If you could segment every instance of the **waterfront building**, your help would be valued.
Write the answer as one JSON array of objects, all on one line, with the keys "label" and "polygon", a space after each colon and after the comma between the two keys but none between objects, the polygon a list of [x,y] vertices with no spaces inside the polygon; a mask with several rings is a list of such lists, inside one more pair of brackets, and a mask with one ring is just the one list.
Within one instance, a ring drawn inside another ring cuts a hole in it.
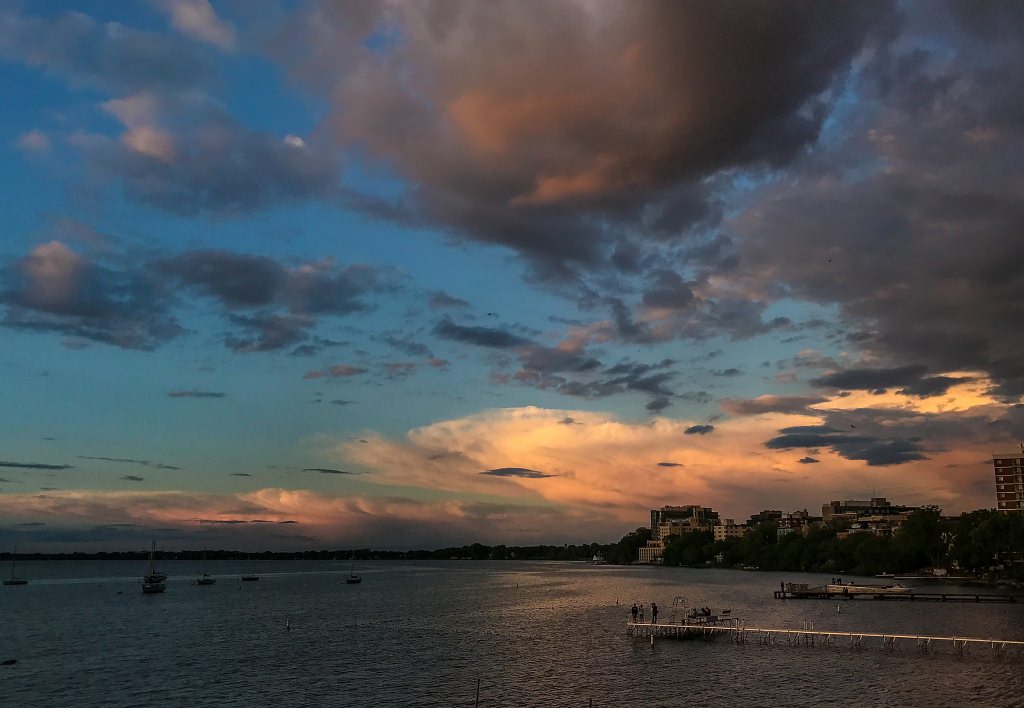
[{"label": "waterfront building", "polygon": [[879,516],[892,516],[905,515],[917,510],[917,507],[913,507],[895,504],[882,497],[868,500],[855,500],[833,501],[822,505],[822,518],[824,522],[837,521],[856,521],[862,517]]},{"label": "waterfront building", "polygon": [[729,538],[741,537],[747,532],[748,528],[745,524],[736,524],[733,519],[725,519],[713,527],[714,537],[714,541],[723,541]]},{"label": "waterfront building", "polygon": [[696,531],[712,531],[720,516],[713,509],[696,505],[666,506],[651,510],[651,539],[645,546],[638,549],[638,562],[643,563],[661,563],[664,551],[664,541],[670,536]]},{"label": "waterfront building", "polygon": [[1024,446],[1019,453],[993,454],[993,463],[996,487],[997,510],[1004,512],[1024,512]]}]

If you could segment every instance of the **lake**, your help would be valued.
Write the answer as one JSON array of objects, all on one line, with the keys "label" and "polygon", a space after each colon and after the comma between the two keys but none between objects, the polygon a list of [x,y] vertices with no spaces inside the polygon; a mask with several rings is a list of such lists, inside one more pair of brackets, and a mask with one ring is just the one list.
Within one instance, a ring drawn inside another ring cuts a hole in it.
[{"label": "lake", "polygon": [[[589,706],[780,705],[922,705],[1024,706],[1024,657],[998,659],[987,652],[921,654],[912,646],[887,650],[731,643],[727,640],[650,643],[628,637],[625,625],[632,602],[657,602],[666,621],[674,596],[685,596],[695,605],[730,609],[750,626],[798,627],[810,620],[817,629],[900,632],[1024,639],[1024,606],[854,601],[840,604],[828,601],[778,601],[771,596],[781,580],[818,583],[830,578],[818,575],[540,562],[371,562],[357,564],[363,584],[345,585],[348,562],[283,561],[207,563],[218,583],[206,587],[190,584],[200,567],[192,561],[162,563],[169,577],[165,594],[143,597],[138,584],[145,562],[64,561],[19,563],[17,574],[32,581],[24,587],[0,587],[0,659],[17,658],[15,665],[0,667],[0,706],[184,706],[473,706],[479,678],[481,706]],[[239,583],[243,571],[260,574],[259,582]]]}]

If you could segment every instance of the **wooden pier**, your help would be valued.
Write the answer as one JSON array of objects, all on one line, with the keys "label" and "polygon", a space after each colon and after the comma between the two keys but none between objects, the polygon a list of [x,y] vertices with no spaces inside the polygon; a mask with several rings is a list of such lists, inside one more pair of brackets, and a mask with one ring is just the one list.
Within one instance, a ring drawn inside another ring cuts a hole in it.
[{"label": "wooden pier", "polygon": [[1004,594],[930,592],[880,593],[861,592],[853,593],[832,592],[820,589],[810,589],[806,590],[774,590],[774,599],[866,600],[971,603],[1007,604],[1024,603],[1024,596]]},{"label": "wooden pier", "polygon": [[995,656],[1024,657],[1024,641],[952,636],[935,636],[931,635],[815,630],[810,622],[800,629],[748,627],[740,623],[729,625],[707,624],[661,624],[628,622],[628,635],[638,638],[649,638],[652,643],[657,639],[713,639],[723,636],[738,644],[752,643],[772,645],[777,644],[815,646],[849,646],[853,648],[878,648],[894,650],[907,646],[923,652],[946,649],[958,654],[967,654],[973,649],[986,651]]}]

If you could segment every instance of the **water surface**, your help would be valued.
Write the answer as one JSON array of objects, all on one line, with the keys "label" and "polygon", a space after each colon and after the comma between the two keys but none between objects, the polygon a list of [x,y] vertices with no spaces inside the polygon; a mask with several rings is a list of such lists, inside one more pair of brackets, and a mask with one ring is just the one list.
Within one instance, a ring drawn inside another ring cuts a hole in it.
[{"label": "water surface", "polygon": [[[219,579],[213,587],[192,585],[199,564],[190,561],[166,562],[167,593],[143,597],[137,582],[145,564],[127,561],[23,562],[17,570],[32,583],[22,587],[0,587],[0,658],[18,658],[18,664],[0,668],[0,706],[186,705],[197,706],[444,706],[473,705],[479,677],[481,706],[593,706],[776,705],[924,705],[1024,706],[1024,659],[996,659],[986,653],[922,655],[909,645],[898,650],[742,645],[723,640],[649,643],[628,637],[624,628],[630,603],[657,601],[665,621],[674,596],[685,595],[693,604],[728,607],[750,625],[798,628],[809,620],[818,629],[877,631],[1024,639],[1024,606],[879,602],[777,601],[771,596],[781,580],[822,582],[822,576],[672,568],[595,566],[569,563],[489,562],[380,562],[359,564],[362,585],[345,585],[348,563],[311,561],[209,562],[206,569]],[[243,571],[260,574],[259,582],[240,583]]]}]

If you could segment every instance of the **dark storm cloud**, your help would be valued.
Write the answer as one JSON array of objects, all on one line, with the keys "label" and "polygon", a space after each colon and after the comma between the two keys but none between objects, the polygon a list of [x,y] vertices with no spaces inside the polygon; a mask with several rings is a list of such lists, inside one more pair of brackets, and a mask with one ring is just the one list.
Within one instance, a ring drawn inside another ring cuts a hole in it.
[{"label": "dark storm cloud", "polygon": [[708,424],[699,424],[688,427],[684,432],[685,434],[690,435],[698,434],[701,435],[709,434],[715,430],[715,426]]},{"label": "dark storm cloud", "polygon": [[0,468],[15,468],[22,469],[45,470],[60,470],[73,469],[72,465],[59,465],[40,463],[28,463],[5,461],[0,461]]},{"label": "dark storm cloud", "polygon": [[917,440],[890,437],[886,438],[847,432],[825,425],[795,426],[781,429],[780,435],[765,442],[765,446],[771,449],[826,448],[847,459],[865,461],[870,466],[885,466],[902,464],[927,458]]},{"label": "dark storm cloud", "polygon": [[7,306],[1,325],[31,332],[51,332],[70,337],[101,342],[128,349],[149,350],[181,334],[183,330],[169,311],[169,299],[159,283],[147,275],[116,264],[103,264],[81,255],[57,240],[36,247],[28,256],[14,261],[0,271],[0,304]]},{"label": "dark storm cloud", "polygon": [[64,13],[45,18],[21,15],[10,9],[0,10],[0,57],[38,67],[50,74],[66,77],[75,84],[99,88],[116,93],[128,93],[147,90],[173,90],[191,88],[212,78],[214,66],[209,53],[195,45],[169,35],[140,31],[114,22],[102,23],[79,12]]},{"label": "dark storm cloud", "polygon": [[723,399],[720,403],[722,410],[731,415],[740,416],[757,415],[769,413],[802,414],[818,414],[818,412],[809,410],[810,406],[826,401],[828,399],[821,397],[799,396],[773,396],[768,395],[753,399]]},{"label": "dark storm cloud", "polygon": [[432,333],[444,339],[472,344],[477,346],[500,349],[518,347],[532,344],[529,340],[504,329],[476,326],[465,326],[457,324],[445,316],[435,327]]},{"label": "dark storm cloud", "polygon": [[195,390],[179,390],[170,392],[167,395],[172,398],[186,398],[209,399],[218,399],[226,397],[226,393]]},{"label": "dark storm cloud", "polygon": [[329,468],[320,468],[314,467],[312,468],[303,468],[303,471],[313,472],[317,472],[323,474],[351,475],[356,473],[335,469]]},{"label": "dark storm cloud", "polygon": [[[1024,156],[1024,91],[1016,77],[1024,56],[1020,33],[1012,30],[1013,3],[963,3],[950,19],[943,7],[908,4],[907,39],[870,70],[879,111],[867,110],[861,118],[870,129],[851,132],[840,146],[843,164],[830,171],[823,168],[768,191],[735,225],[742,237],[741,258],[749,272],[772,282],[784,282],[791,297],[838,306],[855,345],[884,367],[926,366],[930,372],[984,371],[995,381],[994,393],[1014,401],[1024,392],[1024,370],[1019,353],[1024,346],[1020,312],[1024,299],[1024,244],[1019,237],[1024,227],[1024,213],[1018,189]],[[866,153],[882,165],[849,182],[839,174]],[[909,395],[932,395],[947,382],[937,380],[916,390],[912,381],[891,384],[906,387]]]},{"label": "dark storm cloud", "polygon": [[[737,8],[728,4],[659,2],[603,5],[600,10],[564,3],[554,12],[543,2],[500,3],[442,2],[350,7],[324,3],[297,19],[276,44],[277,53],[296,75],[334,100],[333,123],[339,142],[360,145],[418,187],[408,209],[467,238],[509,246],[530,260],[539,278],[566,278],[581,264],[608,263],[615,242],[638,230],[657,240],[669,238],[714,219],[717,209],[700,180],[720,170],[756,164],[783,165],[815,138],[828,111],[816,100],[844,71],[875,28],[893,23],[890,3],[750,3]],[[373,40],[383,27],[403,39],[382,49]]]},{"label": "dark storm cloud", "polygon": [[179,470],[182,468],[175,466],[147,460],[128,458],[121,458],[94,456],[89,456],[77,455],[78,459],[82,459],[98,461],[102,461],[120,463],[133,464],[156,469],[171,470]]},{"label": "dark storm cloud", "polygon": [[502,477],[514,477],[534,479],[555,477],[557,475],[549,474],[526,468],[509,467],[507,468],[500,468],[483,471],[479,474]]}]

